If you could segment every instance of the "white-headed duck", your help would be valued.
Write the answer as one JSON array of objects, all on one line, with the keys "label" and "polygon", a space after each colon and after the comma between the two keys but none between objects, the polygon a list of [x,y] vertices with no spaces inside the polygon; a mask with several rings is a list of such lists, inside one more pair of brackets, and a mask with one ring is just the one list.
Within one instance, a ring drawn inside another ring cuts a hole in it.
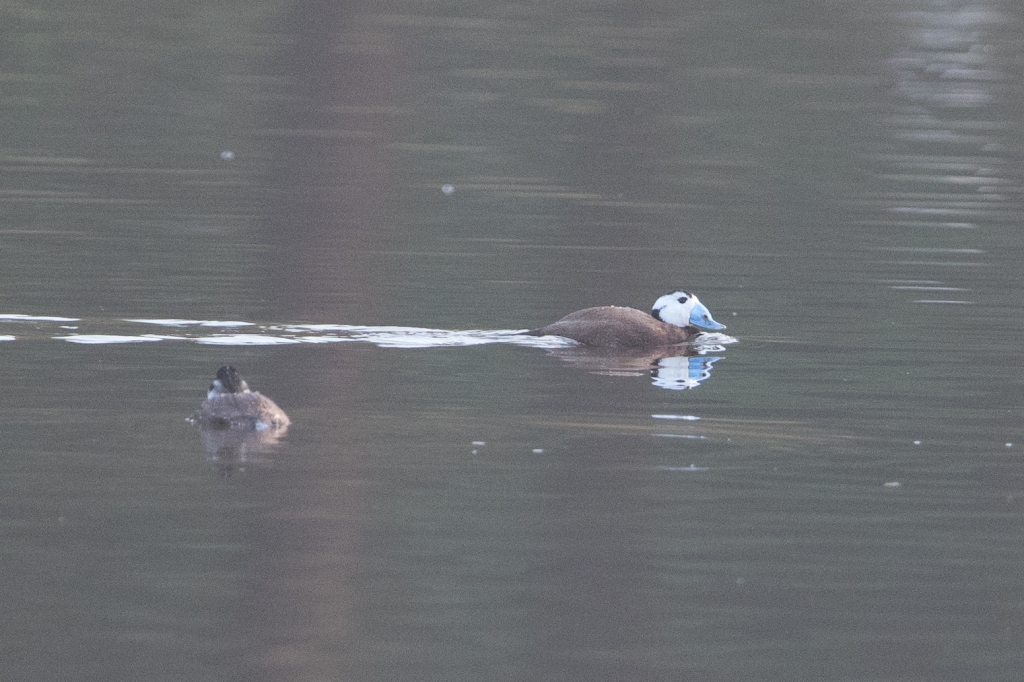
[{"label": "white-headed duck", "polygon": [[593,307],[574,312],[549,325],[525,333],[534,336],[554,335],[571,339],[588,346],[606,348],[637,349],[669,346],[693,341],[702,332],[700,328],[711,330],[725,329],[725,325],[716,322],[709,311],[695,296],[684,291],[677,291],[658,298],[650,314],[629,307],[609,306]]}]

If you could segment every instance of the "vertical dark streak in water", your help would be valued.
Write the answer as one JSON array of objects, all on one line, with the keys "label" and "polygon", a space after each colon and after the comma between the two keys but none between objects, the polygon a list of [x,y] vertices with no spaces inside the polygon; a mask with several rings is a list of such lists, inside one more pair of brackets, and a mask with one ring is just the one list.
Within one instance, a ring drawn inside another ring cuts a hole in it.
[{"label": "vertical dark streak in water", "polygon": [[[380,283],[366,256],[380,237],[380,210],[390,190],[384,167],[382,133],[376,118],[341,114],[346,106],[372,107],[389,103],[395,75],[389,61],[387,44],[377,44],[369,51],[346,42],[346,34],[365,7],[355,3],[329,1],[294,4],[284,19],[287,41],[271,65],[285,81],[284,95],[268,122],[268,146],[275,151],[263,201],[267,242],[270,246],[262,295],[288,319],[351,322],[363,301],[373,300]],[[348,593],[345,560],[351,553],[360,529],[338,520],[353,518],[362,498],[315,478],[299,488],[280,480],[263,493],[276,500],[259,520],[239,515],[239,534],[246,537],[252,557],[240,619],[253,655],[245,656],[245,679],[286,679],[296,669],[317,677],[332,679],[338,671],[326,669],[324,661],[344,640],[351,626],[352,596]],[[350,352],[329,352],[305,361],[321,363],[301,389],[308,403],[346,410],[358,395]],[[337,431],[305,435],[343,457],[348,436],[334,418],[328,428]],[[303,518],[302,509],[327,509],[329,520]],[[296,418],[293,433],[303,430],[302,417]],[[275,635],[283,622],[285,636]]]},{"label": "vertical dark streak in water", "polygon": [[380,210],[390,190],[384,168],[382,132],[376,118],[347,116],[338,109],[351,104],[370,108],[390,101],[395,75],[389,62],[389,44],[355,47],[346,43],[345,34],[362,9],[357,4],[323,2],[294,8],[289,19],[292,39],[277,62],[286,81],[285,97],[269,126],[272,132],[271,147],[277,149],[267,206],[271,272],[265,296],[299,319],[344,320],[354,301],[373,296],[374,283],[363,280],[374,271],[365,260],[365,251],[380,237]]}]

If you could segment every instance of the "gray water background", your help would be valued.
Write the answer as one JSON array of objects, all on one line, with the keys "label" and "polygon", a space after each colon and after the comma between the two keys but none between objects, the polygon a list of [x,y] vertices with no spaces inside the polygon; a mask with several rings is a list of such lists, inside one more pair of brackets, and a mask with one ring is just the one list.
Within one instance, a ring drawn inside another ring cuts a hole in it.
[{"label": "gray water background", "polygon": [[[0,479],[3,680],[1018,680],[1024,657],[1022,405],[1022,11],[1015,2],[734,2],[706,3],[16,3],[0,9],[0,313],[73,318],[74,322],[0,320],[0,419],[4,472]],[[363,342],[252,345],[175,342],[73,344],[57,336],[178,333],[125,319],[248,321],[261,334],[293,323],[509,330],[540,326],[582,306],[614,304],[643,308],[678,287],[696,292],[739,343],[724,347],[707,380],[689,392],[659,389],[648,370],[602,372],[570,364],[542,349],[503,344],[393,349]],[[230,363],[292,415],[293,427],[277,449],[232,467],[212,460],[186,417],[198,406],[218,365]]]}]

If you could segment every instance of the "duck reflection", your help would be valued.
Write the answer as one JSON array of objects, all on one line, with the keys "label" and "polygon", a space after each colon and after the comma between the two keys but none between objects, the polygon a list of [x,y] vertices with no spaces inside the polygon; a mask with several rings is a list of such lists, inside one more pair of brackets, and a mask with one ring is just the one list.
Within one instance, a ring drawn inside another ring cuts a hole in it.
[{"label": "duck reflection", "polygon": [[637,376],[650,375],[654,386],[669,390],[686,390],[695,388],[710,378],[711,366],[722,357],[706,354],[710,352],[724,352],[724,347],[717,345],[683,345],[651,349],[633,350],[598,348],[579,346],[551,349],[548,354],[570,364],[587,370],[593,373],[612,376]]},{"label": "duck reflection", "polygon": [[208,455],[207,459],[225,474],[248,464],[267,461],[259,455],[273,449],[286,433],[291,422],[287,414],[270,399],[251,389],[234,367],[224,366],[219,369],[204,401],[198,410],[191,416],[190,421],[199,426],[202,444]]},{"label": "duck reflection", "polygon": [[287,427],[260,431],[248,430],[205,424],[200,424],[200,436],[202,444],[207,453],[206,461],[220,473],[228,475],[236,471],[244,471],[247,466],[269,464],[270,460],[266,455],[275,450],[281,438],[287,431]]}]

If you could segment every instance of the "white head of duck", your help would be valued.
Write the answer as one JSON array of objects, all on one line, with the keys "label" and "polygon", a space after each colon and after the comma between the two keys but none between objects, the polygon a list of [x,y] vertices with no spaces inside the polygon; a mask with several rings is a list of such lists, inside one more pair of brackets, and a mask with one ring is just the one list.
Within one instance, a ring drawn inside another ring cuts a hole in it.
[{"label": "white head of duck", "polygon": [[683,327],[690,325],[710,330],[719,330],[726,329],[726,326],[714,320],[711,313],[699,300],[697,296],[681,290],[660,297],[654,304],[651,314],[655,318],[672,325]]}]

